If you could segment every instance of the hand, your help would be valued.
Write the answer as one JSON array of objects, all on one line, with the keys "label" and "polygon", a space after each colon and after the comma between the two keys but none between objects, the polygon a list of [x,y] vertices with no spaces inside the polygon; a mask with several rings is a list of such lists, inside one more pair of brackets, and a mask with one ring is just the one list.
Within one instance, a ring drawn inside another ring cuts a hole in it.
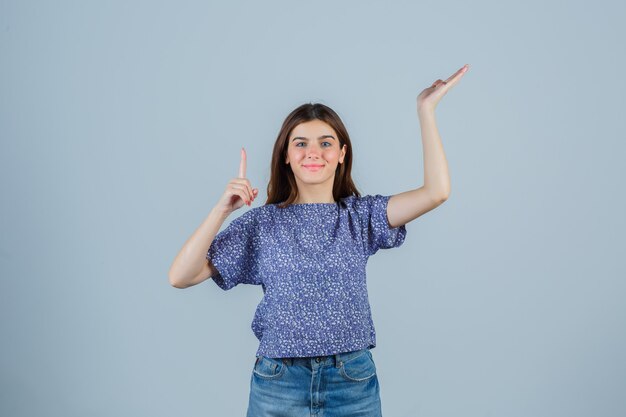
[{"label": "hand", "polygon": [[417,98],[417,107],[418,113],[425,111],[434,111],[439,101],[462,77],[469,68],[469,64],[466,64],[454,74],[445,81],[439,79],[432,84],[431,87],[427,88],[420,93]]},{"label": "hand", "polygon": [[245,204],[251,205],[258,194],[258,188],[252,188],[250,183],[246,176],[246,162],[247,156],[244,148],[242,146],[241,153],[241,160],[239,170],[239,177],[231,179],[217,205],[218,209],[222,211],[228,215],[234,211],[240,208]]}]

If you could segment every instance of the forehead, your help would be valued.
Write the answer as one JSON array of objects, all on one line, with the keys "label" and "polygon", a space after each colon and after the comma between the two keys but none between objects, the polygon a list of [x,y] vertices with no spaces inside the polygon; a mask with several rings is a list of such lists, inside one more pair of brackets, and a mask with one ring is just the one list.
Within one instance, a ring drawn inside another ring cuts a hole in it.
[{"label": "forehead", "polygon": [[323,135],[331,135],[337,137],[336,133],[332,127],[328,124],[320,120],[315,119],[308,122],[305,122],[298,125],[293,129],[290,135],[290,138],[297,136],[300,136],[310,138],[316,138]]}]

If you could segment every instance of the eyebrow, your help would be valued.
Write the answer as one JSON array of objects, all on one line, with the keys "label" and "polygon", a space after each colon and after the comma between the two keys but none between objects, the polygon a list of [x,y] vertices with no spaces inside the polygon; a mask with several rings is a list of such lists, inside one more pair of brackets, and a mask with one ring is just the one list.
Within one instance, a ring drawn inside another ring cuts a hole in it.
[{"label": "eyebrow", "polygon": [[[320,139],[331,138],[335,140],[337,140],[331,135],[323,135],[319,137],[318,136],[318,140]],[[303,140],[309,140],[309,139],[305,137],[299,137],[301,136],[292,138],[292,142],[298,139]]]}]

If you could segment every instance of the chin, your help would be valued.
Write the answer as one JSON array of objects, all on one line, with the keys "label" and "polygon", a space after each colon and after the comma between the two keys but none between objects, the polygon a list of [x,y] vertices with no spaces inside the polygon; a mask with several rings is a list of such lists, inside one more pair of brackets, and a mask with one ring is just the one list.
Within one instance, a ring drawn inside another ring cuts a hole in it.
[{"label": "chin", "polygon": [[301,176],[296,178],[302,183],[305,184],[321,184],[333,179],[333,177],[321,178],[322,177],[316,178],[312,178],[305,176]]}]

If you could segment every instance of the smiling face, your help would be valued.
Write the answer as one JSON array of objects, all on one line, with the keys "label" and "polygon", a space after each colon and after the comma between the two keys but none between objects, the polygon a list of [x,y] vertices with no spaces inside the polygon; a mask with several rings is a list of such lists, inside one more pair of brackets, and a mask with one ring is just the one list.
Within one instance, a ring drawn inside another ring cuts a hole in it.
[{"label": "smiling face", "polygon": [[335,172],[339,163],[343,163],[347,147],[346,145],[340,148],[339,139],[333,128],[323,121],[317,119],[297,125],[289,135],[287,151],[286,163],[290,165],[293,172],[299,189],[308,184],[326,184],[332,190]]}]

